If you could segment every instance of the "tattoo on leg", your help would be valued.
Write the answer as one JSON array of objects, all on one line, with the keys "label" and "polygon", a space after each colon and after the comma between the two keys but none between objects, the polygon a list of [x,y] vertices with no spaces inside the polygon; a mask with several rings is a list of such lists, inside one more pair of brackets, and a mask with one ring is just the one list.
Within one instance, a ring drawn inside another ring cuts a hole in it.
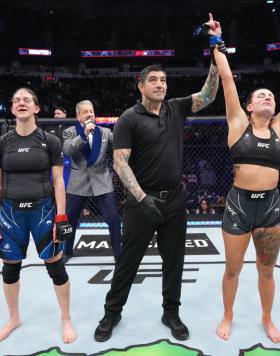
[{"label": "tattoo on leg", "polygon": [[280,244],[280,227],[276,226],[278,227],[266,228],[258,229],[254,234],[254,242],[256,250],[257,255],[263,265],[267,266],[271,266],[275,264],[278,256]]}]

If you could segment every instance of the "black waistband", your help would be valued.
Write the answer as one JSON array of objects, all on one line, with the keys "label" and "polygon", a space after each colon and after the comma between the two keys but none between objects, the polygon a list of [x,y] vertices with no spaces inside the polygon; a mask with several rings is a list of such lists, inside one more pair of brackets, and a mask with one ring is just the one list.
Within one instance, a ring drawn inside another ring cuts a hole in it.
[{"label": "black waistband", "polygon": [[273,194],[274,194],[277,189],[275,188],[271,190],[255,191],[248,190],[233,186],[232,189],[236,191],[240,194],[246,196],[246,197],[254,200],[255,199],[263,199],[267,198]]},{"label": "black waistband", "polygon": [[166,199],[170,197],[174,196],[182,189],[182,185],[180,182],[180,184],[177,188],[169,190],[167,190],[155,191],[143,188],[143,191],[147,194],[157,197],[161,199]]},{"label": "black waistband", "polygon": [[36,210],[38,208],[39,204],[39,200],[33,201],[28,200],[16,201],[12,200],[11,203],[12,207],[16,210]]}]

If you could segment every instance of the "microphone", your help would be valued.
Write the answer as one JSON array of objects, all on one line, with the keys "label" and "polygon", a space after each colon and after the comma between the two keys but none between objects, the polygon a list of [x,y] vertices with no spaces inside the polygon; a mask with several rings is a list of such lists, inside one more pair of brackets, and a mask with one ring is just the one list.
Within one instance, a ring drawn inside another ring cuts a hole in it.
[{"label": "microphone", "polygon": [[[85,125],[92,124],[90,123],[95,124],[91,117],[88,117],[86,121],[85,120]],[[94,129],[91,129],[90,132],[92,135],[94,131]]]}]

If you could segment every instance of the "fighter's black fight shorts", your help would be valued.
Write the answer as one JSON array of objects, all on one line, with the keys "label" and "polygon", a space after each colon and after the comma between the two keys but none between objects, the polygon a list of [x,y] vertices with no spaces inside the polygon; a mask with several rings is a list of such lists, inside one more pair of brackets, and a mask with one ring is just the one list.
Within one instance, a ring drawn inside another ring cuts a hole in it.
[{"label": "fighter's black fight shorts", "polygon": [[223,229],[230,234],[237,235],[245,234],[256,228],[277,226],[280,222],[280,201],[278,189],[263,191],[250,191],[241,189],[237,187],[233,186],[227,195],[226,204],[223,217]]}]

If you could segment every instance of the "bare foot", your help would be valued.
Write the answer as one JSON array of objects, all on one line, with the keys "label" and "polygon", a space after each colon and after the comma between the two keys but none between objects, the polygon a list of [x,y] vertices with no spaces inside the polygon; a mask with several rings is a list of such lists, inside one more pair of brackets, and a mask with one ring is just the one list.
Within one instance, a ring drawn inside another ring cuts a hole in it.
[{"label": "bare foot", "polygon": [[280,343],[280,332],[278,330],[272,322],[273,321],[269,321],[267,322],[263,321],[263,325],[269,339],[274,343]]},{"label": "bare foot", "polygon": [[0,331],[0,341],[2,341],[8,337],[14,329],[15,329],[20,326],[21,326],[21,322],[18,318],[17,320],[9,320]]},{"label": "bare foot", "polygon": [[66,343],[72,343],[76,340],[77,336],[77,334],[75,328],[74,328],[70,319],[66,319],[62,320],[62,338],[65,344]]},{"label": "bare foot", "polygon": [[218,337],[224,340],[228,340],[231,333],[231,331],[232,319],[224,318],[218,326],[216,330],[216,333]]}]

